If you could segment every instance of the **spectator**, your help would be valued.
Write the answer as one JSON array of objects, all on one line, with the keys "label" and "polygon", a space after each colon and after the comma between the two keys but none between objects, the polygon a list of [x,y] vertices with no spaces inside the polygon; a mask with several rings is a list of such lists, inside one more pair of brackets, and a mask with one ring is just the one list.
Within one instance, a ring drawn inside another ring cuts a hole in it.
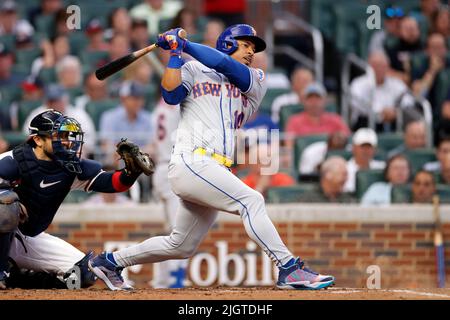
[{"label": "spectator", "polygon": [[67,36],[60,35],[54,38],[51,42],[47,40],[43,40],[41,43],[42,56],[39,57],[34,60],[31,66],[31,76],[38,77],[42,69],[46,69],[55,67],[55,65],[65,57],[70,55],[70,47],[69,42]]},{"label": "spectator", "polygon": [[26,27],[25,25],[20,25],[22,26],[18,26],[17,31],[14,38],[15,42],[15,50],[22,50],[31,49],[35,47],[35,44],[33,40],[33,29],[31,28]]},{"label": "spectator", "polygon": [[88,24],[85,32],[88,38],[88,44],[86,48],[87,51],[109,51],[109,44],[104,41],[104,28],[101,23],[99,19],[92,19]]},{"label": "spectator", "polygon": [[32,36],[34,33],[34,29],[32,25],[28,21],[24,19],[19,19],[17,12],[17,6],[14,0],[4,0],[0,5],[0,35],[12,35],[19,36],[23,33]]},{"label": "spectator", "polygon": [[439,9],[436,13],[435,18],[431,19],[433,24],[431,28],[431,33],[438,33],[442,35],[445,39],[449,39],[450,37],[450,12],[448,6],[443,6],[443,7]]},{"label": "spectator", "polygon": [[82,83],[82,73],[81,64],[78,58],[74,56],[66,56],[56,63],[55,68],[58,83],[62,85],[66,89],[75,89],[80,87]]},{"label": "spectator", "polygon": [[6,152],[9,148],[10,147],[8,142],[1,136],[1,133],[0,136],[0,153],[2,153]]},{"label": "spectator", "polygon": [[29,17],[28,19],[35,28],[37,27],[36,20],[41,16],[54,16],[59,10],[63,8],[63,4],[62,0],[41,0],[40,2],[40,6],[31,9],[28,16]]},{"label": "spectator", "polygon": [[172,21],[170,26],[169,27],[170,29],[174,29],[178,27],[180,27],[184,29],[190,37],[197,37],[199,32],[196,25],[197,19],[195,12],[190,9],[186,7],[180,9]]},{"label": "spectator", "polygon": [[67,22],[70,17],[71,17],[71,13],[67,12],[67,8],[60,8],[55,14],[55,24],[54,22],[55,27],[52,31],[55,33],[49,35],[53,36],[51,37],[62,36],[68,36],[73,30],[69,28]]},{"label": "spectator", "polygon": [[44,105],[41,106],[33,110],[28,116],[25,121],[22,129],[23,133],[28,134],[28,130],[29,124],[34,117],[40,113],[48,109],[53,109],[60,112],[69,117],[72,117],[78,120],[82,127],[84,134],[83,154],[86,156],[94,152],[96,143],[96,132],[94,124],[91,118],[84,110],[75,108],[68,104],[68,96],[66,91],[60,84],[49,84],[45,89],[45,96]]},{"label": "spectator", "polygon": [[392,69],[392,74],[404,81],[405,83],[409,84],[410,80],[410,58],[411,54],[421,51],[423,47],[421,42],[419,25],[415,19],[411,17],[406,17],[401,20],[400,27],[400,39],[396,45],[391,48],[385,48],[390,59],[390,65]]},{"label": "spectator", "polygon": [[134,19],[143,19],[147,20],[149,34],[153,35],[157,35],[162,32],[167,30],[159,30],[159,24],[161,20],[173,19],[182,7],[182,3],[178,1],[168,0],[144,0],[141,4],[137,5],[130,10],[130,16]]},{"label": "spectator", "polygon": [[128,37],[124,35],[120,34],[115,34],[111,40],[109,49],[110,51],[110,61],[112,61],[124,56],[130,52],[130,45]]},{"label": "spectator", "polygon": [[41,101],[44,97],[44,85],[42,81],[38,78],[34,78],[30,76],[21,84],[22,92],[22,101]]},{"label": "spectator", "polygon": [[447,58],[447,51],[445,39],[441,34],[436,33],[430,35],[427,40],[426,55],[427,53],[427,61],[420,70],[413,70],[412,79],[412,89],[414,94],[418,97],[422,97],[428,99],[433,109],[438,110],[436,98],[437,82],[436,80],[439,73],[446,68],[450,68],[450,58]]},{"label": "spectator", "polygon": [[273,167],[274,161],[278,161],[278,155],[274,153],[273,146],[265,143],[261,143],[257,144],[254,144],[250,149],[249,159],[255,159],[257,163],[249,163],[250,171],[248,175],[242,178],[242,181],[251,188],[265,195],[267,191],[270,187],[295,185],[295,181],[292,177],[284,173],[278,172],[271,174],[264,172],[264,167]]},{"label": "spectator", "polygon": [[434,174],[430,172],[424,170],[420,170],[415,174],[411,189],[412,193],[412,200],[411,198],[412,203],[432,203],[432,199],[436,192],[436,184]]},{"label": "spectator", "polygon": [[427,144],[427,140],[426,125],[423,121],[413,121],[408,123],[405,130],[404,137],[404,143],[392,150],[388,154],[388,159],[407,150],[412,150],[416,149],[425,148]]},{"label": "spectator", "polygon": [[444,136],[439,139],[438,145],[436,151],[436,155],[437,161],[429,162],[425,163],[423,169],[427,171],[433,172],[440,171],[442,167],[442,164],[446,156],[450,154],[450,136]]},{"label": "spectator", "polygon": [[25,80],[23,76],[19,74],[14,72],[12,68],[13,66],[13,56],[10,50],[2,43],[0,43],[0,87],[5,86],[19,86],[22,81]]},{"label": "spectator", "polygon": [[143,85],[150,85],[153,77],[153,69],[151,65],[149,60],[145,59],[139,59],[124,70],[124,80],[133,80]]},{"label": "spectator", "polygon": [[448,90],[447,97],[443,104],[441,108],[441,113],[443,120],[450,120],[450,87]]},{"label": "spectator", "polygon": [[88,75],[84,83],[85,91],[84,89],[84,94],[75,98],[74,103],[75,108],[84,110],[87,104],[92,101],[100,101],[108,99],[109,97],[107,89],[107,84],[105,81],[101,81],[97,79],[94,73]]},{"label": "spectator", "polygon": [[415,10],[411,12],[411,16],[413,16],[419,23],[425,27],[430,27],[433,23],[433,21],[437,14],[439,10],[440,4],[440,0],[420,0],[420,11]]},{"label": "spectator", "polygon": [[344,185],[347,179],[348,172],[345,159],[337,156],[332,156],[324,161],[320,170],[320,185],[312,192],[306,192],[300,195],[299,202],[328,203],[348,203],[356,201],[352,196],[344,191]]},{"label": "spectator", "polygon": [[100,118],[100,133],[103,147],[108,155],[114,150],[114,146],[122,137],[126,137],[131,141],[135,143],[142,148],[146,148],[150,144],[153,130],[151,113],[143,109],[145,100],[145,87],[138,83],[133,81],[127,81],[122,84],[119,92],[121,104],[116,107],[103,113]]},{"label": "spectator", "polygon": [[303,150],[301,158],[299,164],[299,170],[300,174],[305,175],[310,175],[318,173],[320,168],[321,164],[325,159],[327,152],[334,150],[340,150],[344,149],[347,143],[349,135],[341,131],[337,131],[329,135],[327,141],[321,141],[313,143],[308,146]]},{"label": "spectator", "polygon": [[391,197],[392,187],[398,185],[403,185],[409,182],[411,171],[409,162],[404,155],[398,154],[388,160],[384,172],[384,182],[376,182],[371,185],[364,194],[361,200],[361,205],[386,205],[391,203]]},{"label": "spectator", "polygon": [[[291,136],[301,136],[317,134],[330,134],[334,132],[342,132],[346,134],[351,132],[340,116],[334,113],[325,112],[325,105],[327,93],[324,87],[318,83],[314,83],[307,86],[304,92],[304,103],[305,111],[294,115],[289,118],[286,128],[286,132]],[[288,146],[292,146],[293,139],[289,139],[287,143]]]},{"label": "spectator", "polygon": [[132,50],[135,51],[143,48],[147,46],[149,42],[150,36],[148,31],[148,27],[147,20],[141,19],[134,19],[132,20],[130,37]]},{"label": "spectator", "polygon": [[354,133],[352,141],[352,152],[353,156],[347,163],[348,177],[344,188],[345,192],[355,192],[356,172],[362,169],[384,169],[385,165],[385,161],[374,160],[378,140],[375,131],[369,128],[360,128]]},{"label": "spectator", "polygon": [[277,88],[284,89],[289,89],[290,85],[289,80],[285,74],[281,72],[274,72],[268,69],[268,57],[266,52],[262,51],[257,53],[253,56],[252,67],[261,69],[265,72],[267,89],[272,89]]},{"label": "spectator", "polygon": [[442,183],[446,184],[450,184],[450,154],[446,154],[443,158],[442,162],[441,163],[441,177]]},{"label": "spectator", "polygon": [[281,95],[274,99],[271,107],[272,119],[275,123],[279,123],[279,115],[282,108],[287,105],[303,103],[304,98],[303,95],[305,88],[309,85],[314,82],[314,76],[312,72],[308,69],[301,67],[294,69],[291,75],[291,92],[286,94]]},{"label": "spectator", "polygon": [[132,24],[132,20],[126,8],[122,7],[118,7],[112,11],[108,18],[108,29],[106,30],[104,35],[106,39],[110,39],[116,34],[121,34],[127,36],[129,35],[131,30]]},{"label": "spectator", "polygon": [[384,51],[384,44],[387,38],[391,37],[397,39],[398,39],[400,35],[399,31],[400,27],[400,22],[404,15],[404,11],[399,7],[389,6],[383,11],[384,15],[383,28],[373,33],[369,42],[369,54],[376,52]]},{"label": "spectator", "polygon": [[389,63],[388,58],[383,52],[376,52],[369,55],[368,62],[374,71],[375,79],[372,79],[370,75],[366,74],[353,80],[350,87],[352,115],[351,123],[354,130],[368,125],[369,116],[373,111],[376,121],[377,131],[389,131],[393,129],[397,115],[396,108],[396,102],[402,94],[407,91],[407,86],[400,80],[388,75]]},{"label": "spectator", "polygon": [[225,25],[222,20],[213,18],[208,20],[206,24],[205,29],[203,36],[203,42],[202,44],[209,46],[213,48],[216,48],[216,43],[218,38],[225,28]]}]

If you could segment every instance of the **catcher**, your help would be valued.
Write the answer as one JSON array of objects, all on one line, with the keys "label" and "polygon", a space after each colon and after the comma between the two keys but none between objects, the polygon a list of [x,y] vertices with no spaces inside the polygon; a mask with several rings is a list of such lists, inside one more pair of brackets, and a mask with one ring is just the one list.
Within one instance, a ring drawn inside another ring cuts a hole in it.
[{"label": "catcher", "polygon": [[[31,122],[29,128],[29,137],[26,142],[11,150],[0,155],[0,290],[12,287],[29,288],[67,288],[69,282],[83,288],[91,286],[96,278],[87,267],[87,262],[93,253],[84,254],[70,244],[45,232],[52,221],[59,207],[69,192],[74,189],[112,193],[125,191],[131,187],[141,173],[148,175],[153,173],[154,165],[152,159],[146,154],[142,153],[136,145],[124,139],[117,144],[117,151],[125,163],[125,168],[112,172],[104,172],[99,162],[81,158],[83,142],[83,131],[78,121],[53,110],[48,110],[36,116]],[[75,264],[79,273],[72,273]]]}]

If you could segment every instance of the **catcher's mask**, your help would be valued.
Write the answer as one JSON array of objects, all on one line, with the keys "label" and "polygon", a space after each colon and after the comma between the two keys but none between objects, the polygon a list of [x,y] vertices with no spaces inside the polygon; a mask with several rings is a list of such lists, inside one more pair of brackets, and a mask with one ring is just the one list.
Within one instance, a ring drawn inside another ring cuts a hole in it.
[{"label": "catcher's mask", "polygon": [[31,122],[29,126],[30,137],[37,136],[49,137],[52,141],[53,153],[48,155],[55,161],[68,171],[74,173],[81,173],[80,159],[82,151],[82,147],[84,142],[84,133],[79,122],[73,118],[68,117],[57,111],[53,110],[48,110],[36,116]]},{"label": "catcher's mask", "polygon": [[230,55],[238,49],[238,45],[237,40],[242,39],[249,40],[255,44],[255,53],[265,50],[266,44],[264,40],[256,35],[255,29],[251,26],[247,24],[237,24],[226,28],[218,38],[216,44],[216,49],[228,55]]}]

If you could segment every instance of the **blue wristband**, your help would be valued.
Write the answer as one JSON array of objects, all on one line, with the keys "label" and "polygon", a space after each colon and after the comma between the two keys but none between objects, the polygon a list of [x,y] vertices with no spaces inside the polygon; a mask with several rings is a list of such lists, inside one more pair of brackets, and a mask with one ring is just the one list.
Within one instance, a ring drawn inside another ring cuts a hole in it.
[{"label": "blue wristband", "polygon": [[170,57],[167,67],[170,68],[176,69],[180,69],[184,62],[181,56],[179,55],[174,55]]}]

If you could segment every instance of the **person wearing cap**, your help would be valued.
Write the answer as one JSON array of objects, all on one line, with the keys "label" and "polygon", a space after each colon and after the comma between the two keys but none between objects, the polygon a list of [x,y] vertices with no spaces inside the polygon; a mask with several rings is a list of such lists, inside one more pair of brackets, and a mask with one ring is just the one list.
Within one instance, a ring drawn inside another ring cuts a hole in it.
[{"label": "person wearing cap", "polygon": [[24,122],[22,130],[25,134],[27,133],[29,124],[34,117],[40,113],[48,109],[53,109],[60,112],[69,117],[77,119],[81,124],[85,133],[84,152],[85,155],[90,155],[95,151],[96,141],[97,140],[95,126],[90,116],[85,110],[76,108],[69,104],[67,91],[59,84],[52,83],[45,87],[44,101],[43,105],[33,110],[28,116]]},{"label": "person wearing cap", "polygon": [[99,131],[101,140],[104,147],[109,148],[114,147],[111,143],[121,137],[126,136],[140,147],[146,147],[150,142],[153,130],[152,121],[152,116],[150,112],[144,109],[145,103],[145,87],[139,83],[134,81],[125,81],[122,85],[119,92],[121,103],[115,108],[107,111],[102,114],[100,118],[100,122]]},{"label": "person wearing cap", "polygon": [[[348,127],[344,122],[342,118],[337,114],[329,112],[325,112],[325,106],[327,93],[324,87],[319,83],[315,82],[308,85],[304,91],[304,100],[303,102],[305,110],[290,117],[286,127],[286,132],[289,136],[294,137],[322,134],[330,134],[336,132],[342,132],[346,134],[351,133]],[[289,139],[289,146],[293,145],[293,139]]]},{"label": "person wearing cap", "polygon": [[405,12],[401,7],[391,6],[387,6],[383,12],[384,19],[383,20],[383,28],[374,32],[371,37],[369,43],[369,54],[375,52],[380,51],[384,51],[384,45],[387,39],[398,39],[400,35],[399,32],[399,28],[401,19],[405,16]]},{"label": "person wearing cap", "polygon": [[34,29],[32,25],[28,21],[24,19],[19,19],[17,11],[17,6],[14,0],[6,0],[0,3],[0,36],[5,35],[16,35],[24,33],[31,36],[34,34]]},{"label": "person wearing cap", "polygon": [[99,19],[92,19],[88,24],[85,32],[89,40],[88,39],[87,51],[109,51],[109,44],[104,41],[104,27]]},{"label": "person wearing cap", "polygon": [[344,188],[344,192],[355,192],[356,178],[356,174],[358,170],[367,169],[384,169],[385,165],[385,161],[374,160],[374,158],[378,141],[376,132],[369,128],[360,128],[354,133],[352,140],[352,153],[353,157],[347,161],[347,166],[348,176]]},{"label": "person wearing cap", "polygon": [[304,91],[307,86],[315,81],[315,77],[311,70],[303,67],[296,67],[291,74],[290,79],[291,92],[290,92],[277,96],[272,103],[271,108],[271,115],[272,119],[275,123],[279,123],[280,113],[282,108],[288,105],[298,104],[303,103],[304,99],[303,95]]},{"label": "person wearing cap", "polygon": [[397,102],[402,95],[409,89],[402,80],[388,75],[389,67],[389,58],[382,52],[378,51],[370,54],[368,60],[369,65],[371,66],[374,72],[374,79],[369,73],[356,78],[351,82],[350,89],[351,123],[352,129],[356,130],[359,128],[368,126],[369,118],[372,114],[375,118],[376,128],[377,132],[394,130],[397,113]]}]

